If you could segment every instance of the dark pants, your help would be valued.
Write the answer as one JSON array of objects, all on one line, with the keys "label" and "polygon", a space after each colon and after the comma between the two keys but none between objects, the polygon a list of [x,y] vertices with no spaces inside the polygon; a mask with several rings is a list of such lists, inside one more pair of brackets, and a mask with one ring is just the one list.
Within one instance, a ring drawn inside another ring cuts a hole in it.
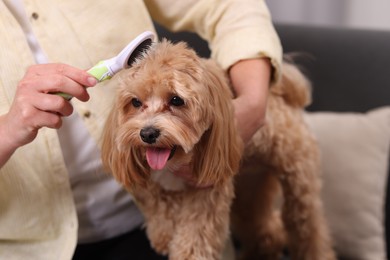
[{"label": "dark pants", "polygon": [[89,260],[91,259],[98,260],[165,260],[168,258],[157,254],[151,247],[144,230],[142,229],[137,229],[129,233],[110,239],[94,243],[86,244],[79,244],[76,248],[73,258],[73,260]]}]

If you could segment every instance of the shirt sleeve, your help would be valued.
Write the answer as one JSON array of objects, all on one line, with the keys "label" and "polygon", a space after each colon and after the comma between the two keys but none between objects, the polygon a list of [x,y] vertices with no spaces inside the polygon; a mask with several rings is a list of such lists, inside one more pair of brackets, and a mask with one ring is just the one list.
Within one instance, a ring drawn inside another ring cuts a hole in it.
[{"label": "shirt sleeve", "polygon": [[264,57],[269,58],[273,67],[273,73],[272,77],[273,81],[277,80],[280,74],[282,58],[282,49],[280,40],[274,28],[268,8],[263,0],[188,0],[184,1],[166,0],[146,0],[145,2],[153,19],[170,30],[175,31],[189,31],[196,32],[199,36],[208,41],[211,52],[211,57],[217,61],[224,69],[227,69],[239,60]]}]

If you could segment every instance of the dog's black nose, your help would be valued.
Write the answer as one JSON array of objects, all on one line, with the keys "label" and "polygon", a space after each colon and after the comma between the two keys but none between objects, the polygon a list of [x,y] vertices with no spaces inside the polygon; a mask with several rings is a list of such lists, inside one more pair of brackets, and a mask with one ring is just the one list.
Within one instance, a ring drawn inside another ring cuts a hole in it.
[{"label": "dog's black nose", "polygon": [[151,127],[148,127],[141,129],[140,133],[141,139],[145,142],[149,144],[151,144],[155,143],[160,134],[160,132],[158,129]]}]

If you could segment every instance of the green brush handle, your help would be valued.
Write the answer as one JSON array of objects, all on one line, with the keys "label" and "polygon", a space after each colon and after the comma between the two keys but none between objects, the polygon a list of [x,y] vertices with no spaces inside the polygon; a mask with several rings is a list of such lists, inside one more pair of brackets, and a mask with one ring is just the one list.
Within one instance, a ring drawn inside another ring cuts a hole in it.
[{"label": "green brush handle", "polygon": [[[87,71],[87,72],[98,80],[98,82],[102,82],[102,81],[111,79],[113,75],[110,71],[105,61],[100,61],[100,62]],[[58,95],[69,101],[73,98],[73,96],[69,94],[62,92],[56,92],[52,94]]]}]

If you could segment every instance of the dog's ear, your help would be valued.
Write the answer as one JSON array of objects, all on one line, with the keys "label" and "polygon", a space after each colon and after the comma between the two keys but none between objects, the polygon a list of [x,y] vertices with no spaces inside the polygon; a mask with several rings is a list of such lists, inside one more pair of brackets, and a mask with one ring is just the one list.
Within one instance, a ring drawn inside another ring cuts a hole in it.
[{"label": "dog's ear", "polygon": [[103,165],[107,171],[112,173],[115,178],[123,185],[130,190],[137,186],[142,186],[146,185],[147,171],[141,160],[141,156],[137,150],[131,145],[125,148],[121,145],[123,140],[119,140],[121,137],[119,123],[119,109],[115,106],[111,111],[107,119],[102,136],[102,159]]},{"label": "dog's ear", "polygon": [[195,148],[194,166],[194,173],[196,174],[199,185],[212,183],[216,185],[231,177],[238,172],[243,149],[243,143],[238,133],[235,122],[233,105],[232,100],[232,94],[227,77],[221,68],[211,60],[204,60],[203,64],[205,68],[203,78],[207,87],[209,99],[209,104],[204,104],[204,108],[209,111],[208,115],[210,118],[211,126],[202,137],[199,143]]}]

